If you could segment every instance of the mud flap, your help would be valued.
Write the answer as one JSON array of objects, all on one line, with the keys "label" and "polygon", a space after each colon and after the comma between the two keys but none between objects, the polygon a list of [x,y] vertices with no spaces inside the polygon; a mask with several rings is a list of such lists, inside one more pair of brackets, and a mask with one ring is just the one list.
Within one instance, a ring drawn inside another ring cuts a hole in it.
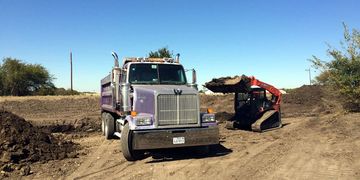
[{"label": "mud flap", "polygon": [[282,125],[280,117],[279,112],[275,110],[270,110],[268,111],[267,111],[257,120],[251,125],[252,130],[256,132],[262,132],[274,129],[281,128]]}]

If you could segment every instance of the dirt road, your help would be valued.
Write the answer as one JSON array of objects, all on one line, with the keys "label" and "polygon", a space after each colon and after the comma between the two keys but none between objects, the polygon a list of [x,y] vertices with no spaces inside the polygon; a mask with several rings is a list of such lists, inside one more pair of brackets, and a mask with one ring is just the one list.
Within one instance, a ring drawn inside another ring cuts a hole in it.
[{"label": "dirt road", "polygon": [[[213,147],[212,153],[207,156],[198,156],[191,148],[162,151],[150,154],[144,160],[133,162],[127,162],[121,154],[119,139],[106,141],[96,127],[100,125],[98,102],[98,97],[69,97],[43,98],[33,97],[35,98],[0,99],[0,107],[7,109],[23,117],[36,125],[53,125],[60,128],[62,124],[76,125],[80,121],[86,125],[78,127],[83,128],[88,127],[83,131],[72,130],[53,133],[78,143],[82,147],[77,158],[71,158],[31,164],[32,173],[24,179],[155,179],[300,179],[360,179],[360,114],[338,114],[334,113],[309,117],[300,115],[283,118],[284,127],[280,129],[263,133],[258,133],[240,130],[228,130],[224,128],[224,124],[220,124],[221,145]],[[216,101],[216,96],[213,102],[220,102],[221,97]],[[10,178],[18,177],[15,172]]]},{"label": "dirt road", "polygon": [[[360,179],[360,142],[359,133],[348,127],[340,124],[337,128],[326,127],[321,123],[325,119],[311,118],[290,118],[284,120],[285,125],[282,129],[261,134],[252,132],[240,131],[230,131],[223,128],[221,132],[222,141],[221,146],[215,147],[210,157],[197,157],[190,149],[176,150],[172,153],[166,152],[151,156],[141,161],[133,162],[128,162],[123,158],[119,148],[119,140],[104,141],[101,136],[88,137],[84,143],[92,146],[91,153],[84,158],[77,170],[64,179],[116,179],[120,178],[129,179],[243,179]],[[348,134],[333,134],[337,131],[345,130]]]}]

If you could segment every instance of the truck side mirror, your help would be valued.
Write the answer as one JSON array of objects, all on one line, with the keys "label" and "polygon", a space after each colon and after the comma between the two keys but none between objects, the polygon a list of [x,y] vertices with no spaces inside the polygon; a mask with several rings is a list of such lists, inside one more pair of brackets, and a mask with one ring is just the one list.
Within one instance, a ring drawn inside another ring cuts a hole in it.
[{"label": "truck side mirror", "polygon": [[195,69],[191,69],[192,71],[192,83],[190,85],[191,87],[197,90],[198,90],[198,88],[196,82],[197,82],[196,71]]},{"label": "truck side mirror", "polygon": [[196,70],[194,69],[192,69],[192,84],[196,84],[197,80],[196,75]]}]

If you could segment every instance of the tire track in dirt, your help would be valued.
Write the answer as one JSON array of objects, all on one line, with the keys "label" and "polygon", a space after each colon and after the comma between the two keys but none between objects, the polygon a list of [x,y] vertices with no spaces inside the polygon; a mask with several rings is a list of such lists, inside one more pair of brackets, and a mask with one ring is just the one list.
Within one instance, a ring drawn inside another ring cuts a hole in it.
[{"label": "tire track in dirt", "polygon": [[[81,165],[74,173],[64,179],[89,179],[96,175],[97,174],[102,174],[105,172],[123,165],[125,163],[129,163],[126,160],[117,154],[114,153],[117,147],[119,149],[119,145],[117,141],[118,140],[114,140],[106,141],[102,138],[96,137],[95,140],[98,141],[94,143],[100,143],[100,145],[88,155]],[[118,159],[121,158],[120,160]]]},{"label": "tire track in dirt", "polygon": [[260,134],[266,137],[267,136],[273,136],[275,135],[280,138],[273,141],[268,141],[260,142],[256,145],[249,146],[245,151],[249,153],[244,156],[240,157],[228,166],[233,167],[226,173],[232,174],[231,179],[267,179],[272,172],[276,169],[281,162],[284,157],[286,157],[290,149],[296,146],[295,145],[296,141],[291,140],[297,136],[293,136],[296,131],[297,127],[301,126],[306,119],[300,120],[292,118],[284,120],[285,123],[290,123],[281,129]]},{"label": "tire track in dirt", "polygon": [[[322,119],[314,118],[305,123],[305,127],[303,130],[296,147],[291,149],[286,157],[279,166],[270,177],[273,179],[318,179],[359,179],[359,165],[355,164],[354,159],[360,159],[360,155],[356,156],[354,152],[359,151],[359,147],[354,144],[353,146],[347,146],[348,143],[343,144],[342,140],[349,140],[349,138],[335,140],[333,136],[339,136],[331,130],[335,127]],[[337,130],[344,128],[344,124],[340,124],[334,128]],[[323,132],[324,128],[329,133]]]}]

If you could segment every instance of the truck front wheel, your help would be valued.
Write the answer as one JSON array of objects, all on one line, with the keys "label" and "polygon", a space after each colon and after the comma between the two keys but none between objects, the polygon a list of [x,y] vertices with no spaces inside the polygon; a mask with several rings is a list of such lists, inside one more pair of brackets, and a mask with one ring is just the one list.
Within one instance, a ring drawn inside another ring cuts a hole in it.
[{"label": "truck front wheel", "polygon": [[123,155],[127,161],[134,161],[142,159],[144,157],[144,153],[141,151],[137,151],[132,149],[132,133],[130,129],[129,128],[129,123],[126,123],[122,131],[121,132],[121,146]]},{"label": "truck front wheel", "polygon": [[104,120],[105,121],[104,124],[104,134],[106,139],[111,139],[114,135],[114,126],[115,122],[114,121],[114,117],[109,113],[105,113]]}]

